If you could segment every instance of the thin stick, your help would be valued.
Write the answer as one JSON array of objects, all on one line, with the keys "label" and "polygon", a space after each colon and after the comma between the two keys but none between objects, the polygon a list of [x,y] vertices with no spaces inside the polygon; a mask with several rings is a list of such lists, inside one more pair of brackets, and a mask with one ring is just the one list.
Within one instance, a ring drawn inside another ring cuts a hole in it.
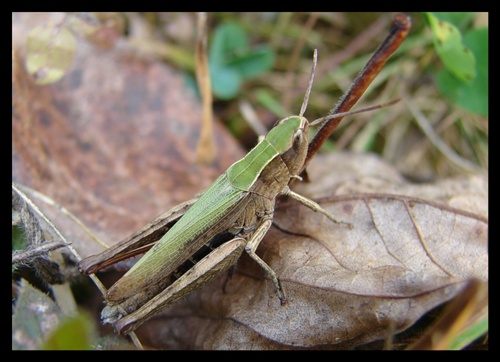
[{"label": "thin stick", "polygon": [[48,252],[54,250],[56,250],[67,245],[63,242],[59,241],[55,241],[53,242],[47,242],[40,245],[36,246],[36,248],[23,251],[19,251],[12,255],[12,264],[16,264]]}]

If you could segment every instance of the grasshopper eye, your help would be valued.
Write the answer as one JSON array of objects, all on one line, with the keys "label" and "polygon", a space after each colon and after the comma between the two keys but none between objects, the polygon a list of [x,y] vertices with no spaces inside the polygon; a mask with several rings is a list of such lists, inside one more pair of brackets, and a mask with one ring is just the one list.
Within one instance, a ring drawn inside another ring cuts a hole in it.
[{"label": "grasshopper eye", "polygon": [[300,153],[300,151],[302,147],[304,144],[305,139],[303,130],[300,129],[296,131],[293,136],[293,142],[292,147],[293,149],[296,153]]}]

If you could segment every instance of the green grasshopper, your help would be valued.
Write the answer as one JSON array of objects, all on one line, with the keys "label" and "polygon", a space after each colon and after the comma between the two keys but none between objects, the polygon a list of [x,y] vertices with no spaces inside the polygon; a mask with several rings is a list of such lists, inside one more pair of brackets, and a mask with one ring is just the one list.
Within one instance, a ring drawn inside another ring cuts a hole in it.
[{"label": "green grasshopper", "polygon": [[131,236],[100,254],[89,257],[80,262],[80,269],[88,274],[151,248],[130,270],[109,289],[105,297],[107,304],[101,315],[103,322],[112,324],[119,333],[127,333],[134,330],[142,323],[165,307],[218,276],[234,264],[244,251],[261,266],[273,283],[282,305],[286,303],[286,297],[277,275],[255,252],[260,243],[272,224],[275,204],[278,197],[287,195],[315,211],[322,213],[335,223],[341,223],[316,203],[290,190],[289,184],[292,179],[301,179],[298,175],[302,172],[308,149],[309,121],[303,117],[312,84],[314,66],[300,115],[287,117],[278,121],[266,136],[243,158],[233,164],[200,196],[174,207]]}]

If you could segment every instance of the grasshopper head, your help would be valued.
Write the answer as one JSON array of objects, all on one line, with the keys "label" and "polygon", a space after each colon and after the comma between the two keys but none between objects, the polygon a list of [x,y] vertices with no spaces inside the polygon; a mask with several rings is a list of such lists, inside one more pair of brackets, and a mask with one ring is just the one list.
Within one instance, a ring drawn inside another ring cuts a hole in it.
[{"label": "grasshopper head", "polygon": [[309,124],[306,118],[301,116],[290,116],[277,122],[273,129],[268,134],[266,138],[275,148],[280,154],[283,161],[288,167],[291,175],[297,175],[301,170],[307,154],[308,144],[308,140]]}]

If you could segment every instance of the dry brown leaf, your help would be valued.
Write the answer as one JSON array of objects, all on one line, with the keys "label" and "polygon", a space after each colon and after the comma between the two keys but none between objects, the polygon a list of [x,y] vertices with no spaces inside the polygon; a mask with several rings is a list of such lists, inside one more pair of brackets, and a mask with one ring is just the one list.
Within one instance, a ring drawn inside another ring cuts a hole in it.
[{"label": "dry brown leaf", "polygon": [[[246,255],[242,256],[233,275],[227,279],[221,278],[154,318],[138,331],[147,343],[158,348],[251,349],[328,348],[349,348],[388,337],[393,329],[398,332],[408,328],[429,310],[453,298],[470,279],[488,280],[487,219],[481,215],[454,209],[446,205],[462,195],[472,195],[487,202],[487,189],[474,187],[486,185],[477,177],[458,179],[436,184],[416,185],[405,183],[391,167],[376,157],[367,155],[339,154],[316,157],[309,170],[312,183],[299,187],[306,194],[309,185],[322,196],[382,184],[390,191],[404,190],[413,195],[434,195],[441,203],[420,199],[416,197],[378,194],[350,194],[326,197],[318,200],[321,205],[340,219],[353,225],[352,229],[334,224],[324,217],[292,201],[280,203],[275,215],[275,224],[259,247],[258,254],[277,272],[290,302],[282,308],[271,282],[265,279],[262,270]],[[317,169],[335,170],[335,164],[344,172],[321,176]],[[383,178],[377,177],[377,170],[382,171]]]}]

